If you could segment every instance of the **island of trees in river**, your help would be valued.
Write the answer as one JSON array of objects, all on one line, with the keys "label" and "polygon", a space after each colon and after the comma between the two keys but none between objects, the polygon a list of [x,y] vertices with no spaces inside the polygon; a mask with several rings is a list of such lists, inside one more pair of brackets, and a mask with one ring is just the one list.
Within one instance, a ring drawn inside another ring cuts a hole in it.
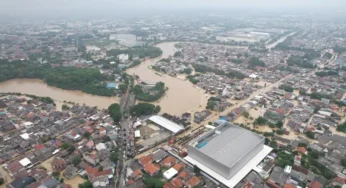
[{"label": "island of trees in river", "polygon": [[88,68],[62,67],[53,68],[50,64],[44,64],[44,65],[35,63],[25,62],[17,61],[19,62],[10,62],[4,61],[0,63],[0,82],[12,79],[19,78],[40,79],[45,81],[48,85],[53,86],[64,89],[71,90],[79,90],[88,93],[96,95],[105,96],[113,96],[113,91],[106,88],[106,81],[112,79],[108,76],[102,75],[98,69]]}]

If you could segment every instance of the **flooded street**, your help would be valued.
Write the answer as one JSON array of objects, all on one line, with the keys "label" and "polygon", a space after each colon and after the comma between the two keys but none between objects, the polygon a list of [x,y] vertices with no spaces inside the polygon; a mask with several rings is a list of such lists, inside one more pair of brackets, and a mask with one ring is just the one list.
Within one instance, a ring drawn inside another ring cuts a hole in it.
[{"label": "flooded street", "polygon": [[144,62],[138,66],[127,70],[128,74],[134,75],[134,74],[139,76],[140,80],[150,83],[155,83],[159,81],[164,82],[166,87],[168,87],[168,90],[164,96],[158,101],[154,103],[161,106],[162,112],[164,112],[176,115],[180,115],[185,112],[192,111],[196,110],[206,102],[203,98],[204,93],[203,90],[198,88],[188,81],[185,81],[178,78],[172,77],[168,75],[162,74],[158,75],[152,69],[148,68],[162,58],[166,58],[175,53],[174,42],[170,43],[161,43],[156,46],[161,48],[163,52],[162,57],[154,59],[149,59]]},{"label": "flooded street", "polygon": [[66,90],[50,86],[47,85],[44,81],[37,79],[14,79],[0,83],[0,92],[17,92],[25,94],[28,94],[45,97],[48,96],[56,100],[61,102],[66,101],[70,101],[75,103],[84,104],[90,106],[96,106],[99,108],[108,108],[109,105],[113,103],[119,102],[119,97],[107,97],[97,96],[85,93],[80,91],[76,91]]},{"label": "flooded street", "polygon": [[267,45],[266,48],[269,49],[273,48],[280,43],[285,41],[287,38],[288,37],[295,34],[297,32],[293,32],[291,33],[286,35],[282,37],[276,41],[272,43]]}]

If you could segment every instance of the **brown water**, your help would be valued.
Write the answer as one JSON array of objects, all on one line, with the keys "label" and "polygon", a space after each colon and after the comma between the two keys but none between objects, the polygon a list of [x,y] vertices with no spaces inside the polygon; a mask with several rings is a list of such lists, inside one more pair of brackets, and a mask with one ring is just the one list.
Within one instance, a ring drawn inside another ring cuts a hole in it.
[{"label": "brown water", "polygon": [[164,82],[166,87],[168,87],[165,96],[155,103],[161,106],[162,111],[165,112],[176,115],[180,115],[185,112],[195,110],[201,106],[203,106],[204,101],[202,96],[204,95],[202,90],[198,88],[188,81],[186,81],[166,75],[162,74],[158,75],[152,69],[148,68],[162,58],[166,58],[175,53],[174,42],[171,43],[161,43],[156,46],[161,48],[163,52],[162,57],[154,59],[148,59],[143,63],[136,67],[127,70],[127,73],[132,75],[133,74],[138,75],[141,81],[142,80],[150,83],[154,83],[159,81]]},{"label": "brown water", "polygon": [[[182,80],[165,75],[159,76],[152,70],[147,67],[152,65],[161,58],[165,58],[175,53],[174,43],[162,43],[160,44],[156,45],[162,49],[163,53],[162,57],[154,59],[149,59],[140,65],[126,71],[131,74],[135,74],[145,81],[152,83],[155,83],[161,80],[169,88],[164,97],[154,104],[160,104],[163,112],[179,115],[185,112],[195,110],[206,101],[202,99],[203,91],[187,81]],[[58,101],[69,101],[90,106],[96,106],[100,108],[106,108],[113,103],[119,102],[119,97],[104,97],[87,94],[80,91],[65,90],[58,88],[49,86],[43,81],[36,79],[15,79],[0,83],[0,92],[19,92],[25,94],[30,94],[38,96],[48,96]]]},{"label": "brown water", "polygon": [[25,94],[29,94],[39,96],[48,96],[58,101],[70,101],[75,103],[79,103],[80,105],[84,104],[90,106],[96,106],[99,108],[107,108],[110,104],[114,103],[119,102],[119,97],[105,97],[92,95],[84,93],[80,91],[76,91],[66,90],[50,86],[47,85],[44,81],[37,79],[13,79],[8,81],[2,82],[0,84],[0,92],[17,92]]}]

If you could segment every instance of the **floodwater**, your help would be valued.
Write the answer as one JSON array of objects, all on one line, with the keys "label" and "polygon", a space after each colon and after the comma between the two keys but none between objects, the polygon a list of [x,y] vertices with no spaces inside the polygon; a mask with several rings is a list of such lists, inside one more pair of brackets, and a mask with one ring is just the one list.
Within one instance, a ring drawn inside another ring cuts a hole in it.
[{"label": "floodwater", "polygon": [[288,37],[295,34],[297,32],[293,32],[291,33],[286,35],[282,37],[273,43],[267,45],[266,48],[268,49],[272,49],[273,48],[280,43],[285,41],[287,38]]},{"label": "floodwater", "polygon": [[107,108],[110,104],[119,102],[119,97],[107,97],[97,96],[85,93],[80,91],[76,91],[66,90],[50,86],[47,85],[44,81],[37,79],[13,79],[8,81],[2,82],[0,84],[0,92],[17,92],[25,94],[28,94],[45,97],[48,96],[58,101],[62,102],[64,101],[78,103],[81,105],[84,104],[88,106],[96,106],[99,108]]},{"label": "floodwater", "polygon": [[[183,80],[162,74],[158,75],[152,69],[148,68],[162,58],[167,58],[175,53],[174,43],[161,43],[156,46],[161,48],[163,52],[162,57],[154,59],[147,59],[145,62],[138,66],[126,71],[130,74],[135,74],[139,76],[141,80],[151,83],[155,83],[160,81],[165,83],[165,85],[169,89],[163,97],[158,101],[153,104],[162,106],[161,107],[162,112],[164,112],[176,115],[180,115],[185,112],[194,111],[202,107],[206,102],[203,90],[195,86],[191,83],[189,81]],[[61,105],[60,103],[64,101],[82,104],[89,106],[96,106],[99,108],[106,108],[113,103],[119,103],[119,97],[107,97],[97,96],[78,91],[65,90],[47,85],[44,81],[36,79],[14,79],[0,83],[0,92],[17,92],[25,94],[29,94],[39,96],[48,96],[59,102],[59,109]]]},{"label": "floodwater", "polygon": [[195,110],[201,106],[205,103],[204,96],[203,98],[204,92],[198,88],[188,81],[183,80],[163,74],[157,74],[149,67],[155,64],[159,59],[168,57],[174,55],[175,51],[174,45],[177,43],[171,42],[158,44],[157,47],[161,48],[163,52],[162,57],[154,59],[149,59],[144,62],[138,66],[127,70],[127,73],[133,75],[138,75],[141,80],[148,83],[155,83],[159,81],[164,82],[166,87],[168,87],[168,89],[163,97],[158,101],[154,103],[161,106],[162,113],[164,112],[176,115],[180,115],[185,112],[189,112]]}]

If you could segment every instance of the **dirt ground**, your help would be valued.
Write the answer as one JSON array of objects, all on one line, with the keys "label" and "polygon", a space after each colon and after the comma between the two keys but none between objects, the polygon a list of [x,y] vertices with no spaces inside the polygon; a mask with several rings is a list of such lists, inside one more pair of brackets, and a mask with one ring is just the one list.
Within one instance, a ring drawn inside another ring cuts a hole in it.
[{"label": "dirt ground", "polygon": [[0,173],[1,177],[3,177],[5,182],[4,184],[0,186],[0,188],[5,188],[7,183],[10,183],[13,179],[6,170],[3,166],[0,166]]}]

